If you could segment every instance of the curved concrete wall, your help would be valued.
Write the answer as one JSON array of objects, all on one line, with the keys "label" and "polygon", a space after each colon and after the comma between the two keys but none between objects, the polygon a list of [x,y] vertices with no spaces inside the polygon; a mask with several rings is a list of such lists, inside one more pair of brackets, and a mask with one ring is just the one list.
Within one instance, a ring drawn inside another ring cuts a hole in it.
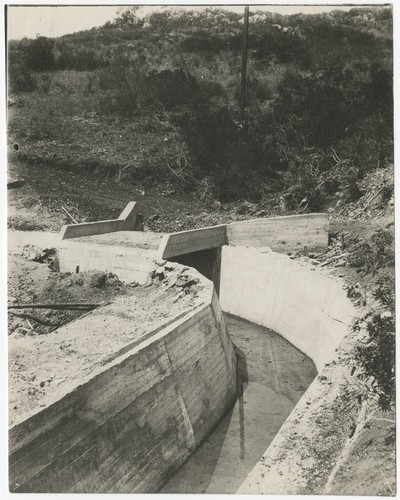
[{"label": "curved concrete wall", "polygon": [[259,249],[243,247],[230,247],[224,246],[222,250],[220,297],[222,310],[274,330],[311,358],[320,372],[325,363],[332,358],[334,351],[346,334],[355,316],[355,310],[339,281],[311,270],[284,255],[273,252],[269,249]]},{"label": "curved concrete wall", "polygon": [[236,360],[233,347],[227,334],[221,309],[212,285],[209,281],[205,304],[163,329],[158,329],[139,344],[111,360],[102,371],[83,380],[63,397],[10,429],[9,466],[10,492],[78,492],[135,493],[156,492],[182,464],[208,434],[236,398]]}]

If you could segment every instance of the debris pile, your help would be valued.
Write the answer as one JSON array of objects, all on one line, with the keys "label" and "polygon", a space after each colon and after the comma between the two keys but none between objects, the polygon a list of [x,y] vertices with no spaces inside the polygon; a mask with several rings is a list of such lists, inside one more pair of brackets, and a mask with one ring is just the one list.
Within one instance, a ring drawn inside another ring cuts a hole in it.
[{"label": "debris pile", "polygon": [[154,271],[153,280],[161,281],[166,288],[167,289],[176,289],[177,292],[173,299],[174,303],[178,301],[189,294],[194,298],[198,297],[198,293],[202,287],[201,286],[199,277],[193,275],[193,272],[187,267],[178,266],[173,263],[165,261],[158,261],[159,267]]},{"label": "debris pile", "polygon": [[370,173],[364,178],[360,184],[360,188],[363,194],[358,200],[340,207],[337,214],[331,214],[336,218],[340,219],[344,217],[352,219],[375,219],[387,216],[393,217],[394,211],[394,170],[392,165],[387,168],[379,169]]}]

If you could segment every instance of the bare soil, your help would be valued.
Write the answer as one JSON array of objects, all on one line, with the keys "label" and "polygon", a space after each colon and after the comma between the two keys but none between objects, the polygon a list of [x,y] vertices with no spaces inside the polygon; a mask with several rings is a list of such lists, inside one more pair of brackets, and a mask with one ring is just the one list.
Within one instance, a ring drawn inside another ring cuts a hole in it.
[{"label": "bare soil", "polygon": [[[9,339],[9,424],[13,425],[58,399],[84,381],[86,376],[92,377],[118,356],[121,349],[144,335],[186,313],[201,304],[203,286],[198,277],[189,270],[178,264],[168,264],[167,268],[160,267],[147,286],[125,286],[113,274],[100,272],[71,274],[67,273],[51,273],[45,265],[32,262],[24,262],[24,257],[14,256],[9,257],[16,273],[10,272],[10,283],[16,300],[24,299],[33,302],[44,300],[58,303],[73,299],[77,303],[90,299],[109,303],[83,316],[79,313],[52,311],[50,315],[46,312],[41,320],[54,323],[69,322],[59,329],[48,328],[32,318],[25,320],[29,328],[16,327]],[[37,310],[25,309],[36,316]],[[11,331],[15,326],[15,318],[11,324]],[[73,321],[79,318],[79,324]]]}]

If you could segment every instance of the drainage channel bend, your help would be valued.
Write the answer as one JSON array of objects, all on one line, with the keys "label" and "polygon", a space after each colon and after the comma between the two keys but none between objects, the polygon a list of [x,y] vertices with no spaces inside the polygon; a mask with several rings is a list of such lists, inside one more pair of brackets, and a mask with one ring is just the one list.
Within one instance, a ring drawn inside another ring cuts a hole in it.
[{"label": "drainage channel bend", "polygon": [[161,490],[162,493],[235,493],[251,470],[261,457],[298,401],[307,389],[317,374],[314,363],[300,351],[278,334],[268,329],[229,315],[225,315],[226,325],[237,354],[239,375],[239,396],[234,407],[227,413],[211,434]]}]

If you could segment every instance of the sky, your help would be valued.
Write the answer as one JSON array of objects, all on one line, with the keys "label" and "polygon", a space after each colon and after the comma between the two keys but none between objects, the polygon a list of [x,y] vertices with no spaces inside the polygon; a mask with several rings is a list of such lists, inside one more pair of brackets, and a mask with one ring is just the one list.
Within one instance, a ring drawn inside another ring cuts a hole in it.
[{"label": "sky", "polygon": [[[37,35],[51,37],[55,37],[103,25],[106,21],[111,21],[127,6],[109,5],[60,5],[34,6],[9,5],[7,17],[7,39],[35,38]],[[340,8],[348,10],[356,5],[346,7],[337,3],[333,5],[273,5],[264,6],[253,5],[253,10],[264,10],[284,14],[300,12],[307,13],[320,13]],[[223,8],[239,12],[243,12],[243,6],[224,5]],[[142,7],[142,12],[148,13],[150,11],[159,10],[165,7],[149,6]],[[195,5],[189,5],[187,9],[203,8]]]}]

